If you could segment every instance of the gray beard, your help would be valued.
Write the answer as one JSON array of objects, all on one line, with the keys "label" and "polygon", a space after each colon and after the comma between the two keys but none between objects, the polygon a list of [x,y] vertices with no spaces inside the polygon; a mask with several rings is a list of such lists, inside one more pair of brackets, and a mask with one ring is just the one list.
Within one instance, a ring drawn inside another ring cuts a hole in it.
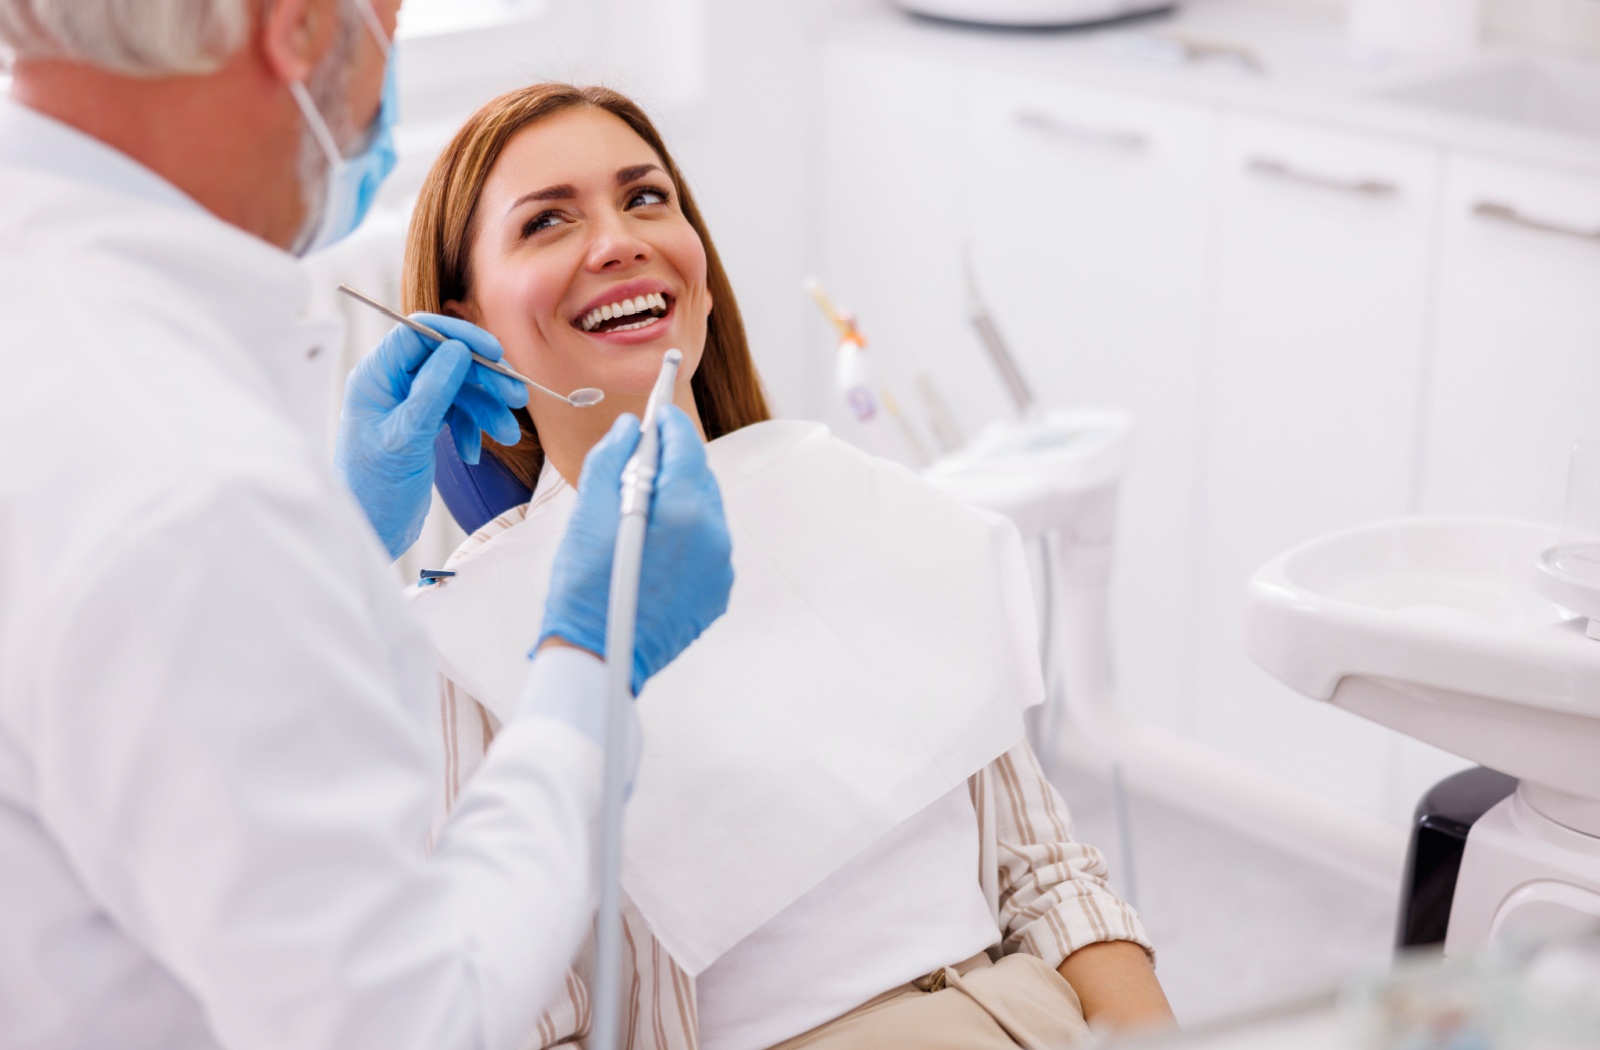
[{"label": "gray beard", "polygon": [[[339,2],[340,16],[336,36],[327,54],[306,83],[307,91],[344,155],[349,156],[363,132],[351,128],[347,91],[352,56],[366,28],[352,3]],[[305,213],[301,226],[291,245],[293,255],[304,256],[319,230],[327,207],[329,163],[310,128],[302,119],[297,177]]]}]

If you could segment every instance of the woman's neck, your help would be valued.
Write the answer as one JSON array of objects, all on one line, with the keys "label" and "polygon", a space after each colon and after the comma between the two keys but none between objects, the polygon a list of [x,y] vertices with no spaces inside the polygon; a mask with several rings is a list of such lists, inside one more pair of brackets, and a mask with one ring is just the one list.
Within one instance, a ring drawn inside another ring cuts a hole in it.
[{"label": "woman's neck", "polygon": [[[533,418],[546,459],[569,485],[577,487],[583,464],[590,449],[603,438],[618,417],[626,411],[642,417],[648,397],[617,396],[608,398],[598,407],[583,409],[557,403],[544,407]],[[673,402],[691,418],[703,442],[706,436],[689,380],[679,383]]]}]

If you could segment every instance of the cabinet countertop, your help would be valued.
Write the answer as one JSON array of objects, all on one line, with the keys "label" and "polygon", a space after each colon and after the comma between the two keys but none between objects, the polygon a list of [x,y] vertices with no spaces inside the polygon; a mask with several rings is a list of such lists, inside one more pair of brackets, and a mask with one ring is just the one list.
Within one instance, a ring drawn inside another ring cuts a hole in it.
[{"label": "cabinet countertop", "polygon": [[[1193,0],[1174,15],[1082,31],[1026,32],[969,28],[919,20],[890,8],[884,0],[870,0],[839,11],[823,29],[829,44],[866,48],[1044,83],[1056,82],[1290,120],[1600,175],[1600,121],[1594,137],[1424,106],[1390,97],[1392,93],[1471,73],[1515,68],[1532,60],[1551,68],[1573,66],[1600,82],[1600,72],[1585,64],[1524,49],[1487,45],[1470,54],[1388,54],[1349,46],[1339,16],[1245,0]],[[1259,60],[1259,73],[1224,59],[1175,64],[1148,57],[1168,39],[1247,49]]]}]

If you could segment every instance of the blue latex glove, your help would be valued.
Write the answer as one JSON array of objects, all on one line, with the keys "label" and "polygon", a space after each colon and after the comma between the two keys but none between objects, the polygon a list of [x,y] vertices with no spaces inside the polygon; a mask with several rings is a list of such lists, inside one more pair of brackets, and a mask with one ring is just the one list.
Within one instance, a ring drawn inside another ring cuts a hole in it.
[{"label": "blue latex glove", "polygon": [[450,338],[439,344],[403,326],[395,328],[354,370],[347,379],[335,452],[335,466],[359,501],[393,559],[397,558],[417,540],[430,504],[435,465],[433,442],[446,421],[463,461],[478,463],[483,431],[502,444],[516,444],[522,432],[510,409],[527,405],[528,388],[473,361],[468,349],[497,362],[504,354],[495,337],[466,320],[419,312],[414,318]]},{"label": "blue latex glove", "polygon": [[[726,610],[733,579],[731,544],[718,485],[708,466],[703,443],[689,418],[676,406],[666,406],[661,417],[662,460],[652,500],[643,553],[631,687],[636,696],[647,679],[665,667]],[[540,642],[552,635],[604,657],[613,553],[620,519],[621,474],[639,439],[639,418],[624,413],[586,458],[578,489],[577,503],[555,560]]]}]

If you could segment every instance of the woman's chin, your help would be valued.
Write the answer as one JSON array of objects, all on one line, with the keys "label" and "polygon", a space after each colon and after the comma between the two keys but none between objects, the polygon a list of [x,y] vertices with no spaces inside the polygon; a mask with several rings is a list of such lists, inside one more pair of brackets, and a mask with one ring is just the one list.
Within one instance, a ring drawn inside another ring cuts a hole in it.
[{"label": "woman's chin", "polygon": [[659,374],[662,357],[670,346],[664,343],[659,346],[649,345],[613,349],[604,362],[605,367],[589,371],[584,382],[578,385],[597,387],[603,391],[611,402],[628,401],[643,402],[653,390]]},{"label": "woman's chin", "polygon": [[[602,362],[604,375],[596,378],[610,381],[608,386],[605,381],[593,383],[611,394],[637,393],[642,397],[652,390],[660,369],[662,358],[669,349],[683,349],[682,343],[668,331],[648,339],[621,339],[611,335],[591,338],[592,353]],[[636,336],[638,333],[622,333],[623,336]]]}]

